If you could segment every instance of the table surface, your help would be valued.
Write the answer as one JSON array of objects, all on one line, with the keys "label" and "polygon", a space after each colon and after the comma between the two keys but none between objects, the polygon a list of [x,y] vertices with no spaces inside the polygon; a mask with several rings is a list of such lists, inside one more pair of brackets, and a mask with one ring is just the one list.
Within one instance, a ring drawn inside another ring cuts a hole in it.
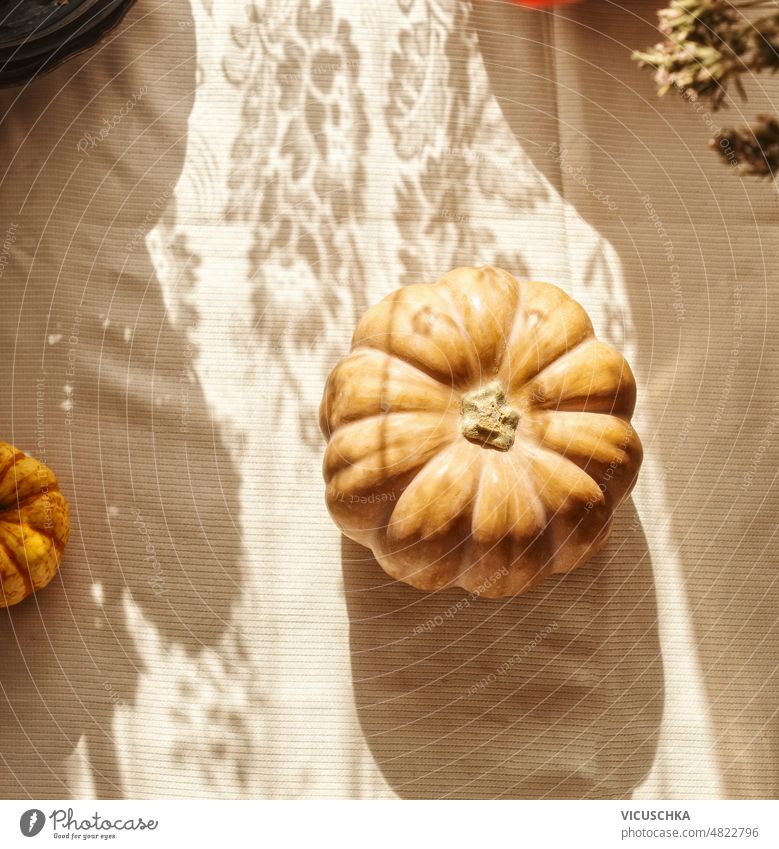
[{"label": "table surface", "polygon": [[[2,92],[1,436],[49,463],[58,472],[73,509],[73,534],[61,575],[44,593],[0,615],[0,797],[772,797],[777,793],[776,548],[779,405],[776,187],[769,181],[740,180],[705,147],[719,123],[740,123],[777,101],[777,81],[751,80],[748,101],[721,113],[674,98],[656,99],[650,77],[631,63],[630,52],[656,41],[654,3],[595,0],[551,14],[486,0],[271,0],[247,4],[212,0],[142,0],[101,47],[20,91]],[[366,306],[401,284],[432,280],[456,265],[488,263],[559,284],[587,307],[599,335],[625,351],[639,382],[636,426],[647,450],[640,481],[604,552],[579,571],[511,601],[472,600],[457,590],[429,596],[387,580],[366,551],[343,539],[325,512],[316,411],[326,373],[347,348],[354,322]]]}]

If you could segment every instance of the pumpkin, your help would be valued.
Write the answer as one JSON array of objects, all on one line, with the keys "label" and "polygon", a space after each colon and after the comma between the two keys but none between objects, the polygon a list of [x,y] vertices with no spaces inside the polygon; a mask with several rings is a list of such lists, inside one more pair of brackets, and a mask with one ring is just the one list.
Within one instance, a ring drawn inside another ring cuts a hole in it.
[{"label": "pumpkin", "polygon": [[58,571],[63,551],[69,537],[69,510],[54,474],[48,467],[7,443],[0,442],[0,608],[14,605],[49,584]]},{"label": "pumpkin", "polygon": [[487,598],[522,594],[550,574],[567,572],[586,562],[606,543],[614,512],[633,487],[642,459],[641,443],[630,422],[637,397],[634,377],[622,354],[597,339],[584,308],[553,284],[517,280],[501,268],[457,268],[432,284],[417,284],[398,289],[368,310],[356,326],[350,354],[336,365],[327,381],[320,410],[320,427],[328,442],[324,462],[327,507],[344,535],[369,548],[388,575],[427,592],[457,586]]}]

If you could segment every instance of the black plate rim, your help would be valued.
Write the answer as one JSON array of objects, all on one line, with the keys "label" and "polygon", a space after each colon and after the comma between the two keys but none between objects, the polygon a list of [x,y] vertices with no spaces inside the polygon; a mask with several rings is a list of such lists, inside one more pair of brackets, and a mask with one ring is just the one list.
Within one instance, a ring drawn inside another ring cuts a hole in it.
[{"label": "black plate rim", "polygon": [[17,46],[46,37],[72,24],[80,17],[88,13],[92,7],[98,4],[101,0],[78,0],[78,4],[67,14],[60,17],[55,21],[47,26],[40,26],[29,31],[4,38],[0,37],[0,49]]}]

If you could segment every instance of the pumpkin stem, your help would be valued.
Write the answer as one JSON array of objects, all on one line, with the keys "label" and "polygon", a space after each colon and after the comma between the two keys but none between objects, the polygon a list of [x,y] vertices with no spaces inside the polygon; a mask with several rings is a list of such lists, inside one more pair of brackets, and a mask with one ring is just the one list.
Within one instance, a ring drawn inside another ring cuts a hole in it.
[{"label": "pumpkin stem", "polygon": [[461,404],[461,426],[464,437],[472,441],[507,452],[513,445],[520,416],[506,401],[505,393],[498,382],[494,381],[464,395]]}]

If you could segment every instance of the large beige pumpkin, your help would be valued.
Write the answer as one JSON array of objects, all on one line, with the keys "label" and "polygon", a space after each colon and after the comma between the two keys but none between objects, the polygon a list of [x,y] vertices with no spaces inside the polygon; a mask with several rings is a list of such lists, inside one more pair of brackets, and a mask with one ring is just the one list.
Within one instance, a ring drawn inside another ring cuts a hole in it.
[{"label": "large beige pumpkin", "polygon": [[63,551],[69,537],[69,515],[67,503],[60,491],[56,477],[48,467],[10,445],[0,442],[0,607],[6,607],[17,603],[49,584],[58,571]]},{"label": "large beige pumpkin", "polygon": [[522,594],[549,574],[571,571],[594,555],[607,540],[614,512],[633,487],[642,459],[642,446],[630,422],[636,399],[635,381],[627,362],[617,351],[596,339],[586,311],[560,289],[547,283],[518,281],[504,270],[489,268],[456,268],[434,284],[411,285],[393,292],[364,315],[354,334],[351,353],[335,367],[326,384],[319,421],[328,442],[324,463],[327,507],[345,535],[370,548],[388,575],[426,591],[458,586],[486,597]]}]

